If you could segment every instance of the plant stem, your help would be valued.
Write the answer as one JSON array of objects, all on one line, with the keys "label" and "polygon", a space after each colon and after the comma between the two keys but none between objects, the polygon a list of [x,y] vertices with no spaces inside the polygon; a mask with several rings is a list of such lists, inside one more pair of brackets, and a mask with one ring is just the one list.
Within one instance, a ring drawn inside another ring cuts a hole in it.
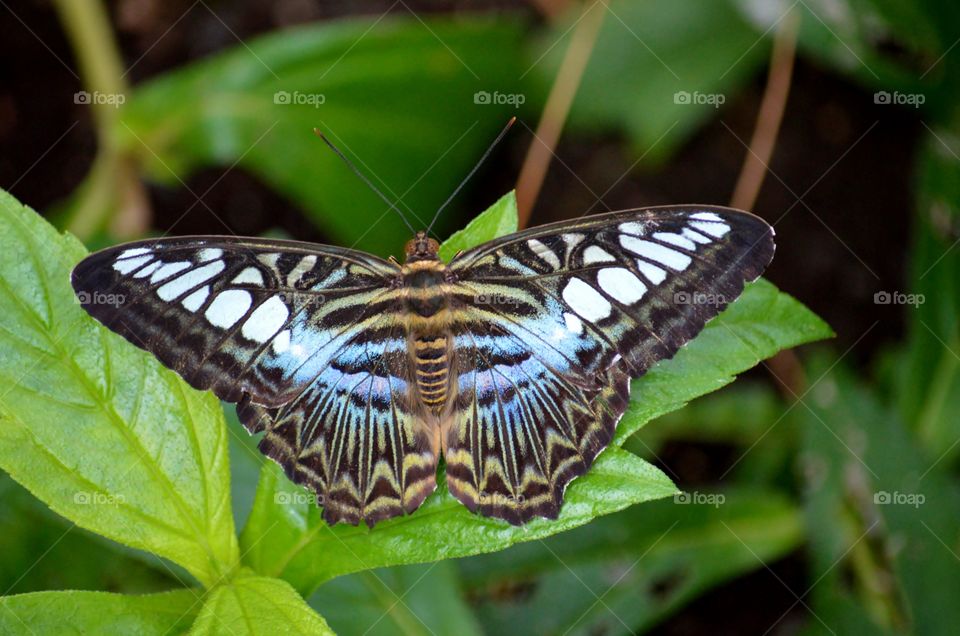
[{"label": "plant stem", "polygon": [[89,100],[96,128],[98,152],[90,173],[77,195],[66,228],[83,240],[89,238],[109,220],[112,233],[122,238],[142,233],[148,224],[149,214],[148,201],[133,158],[120,148],[115,133],[122,104],[129,96],[129,86],[125,80],[121,55],[115,41],[107,12],[102,0],[54,0],[54,5],[73,49],[85,89],[92,95],[102,97]]},{"label": "plant stem", "polygon": [[565,122],[598,36],[606,11],[605,6],[600,0],[596,0],[585,7],[573,32],[571,41],[550,92],[539,124],[519,175],[516,190],[520,229],[527,225],[541,188]]}]

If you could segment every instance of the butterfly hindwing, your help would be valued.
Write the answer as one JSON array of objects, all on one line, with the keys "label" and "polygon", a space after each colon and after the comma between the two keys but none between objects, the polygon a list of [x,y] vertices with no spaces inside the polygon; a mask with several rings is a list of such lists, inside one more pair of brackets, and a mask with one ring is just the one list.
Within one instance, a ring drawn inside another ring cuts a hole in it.
[{"label": "butterfly hindwing", "polygon": [[437,427],[426,424],[430,417],[413,394],[413,372],[402,325],[394,314],[380,321],[377,327],[357,334],[304,389],[301,394],[280,408],[268,409],[244,400],[238,407],[239,418],[251,432],[264,432],[259,449],[282,466],[290,479],[315,491],[325,520],[332,525],[340,521],[356,524],[362,519],[372,526],[378,521],[414,511],[435,487],[438,449]]},{"label": "butterfly hindwing", "polygon": [[[454,357],[460,377],[460,392],[445,440],[451,490],[471,509],[490,501],[498,502],[487,513],[518,523],[535,514],[554,518],[567,481],[584,472],[612,436],[613,428],[626,407],[626,377],[638,377],[660,360],[670,358],[743,290],[744,283],[758,277],[773,256],[773,229],[753,215],[723,208],[686,206],[621,212],[591,217],[582,221],[542,226],[498,239],[458,255],[449,265],[458,280],[454,303],[461,308],[455,334]],[[557,470],[546,462],[551,452],[533,442],[531,429],[543,439],[563,440],[563,421],[574,428],[566,430],[571,449],[581,444],[580,456],[556,459]],[[515,496],[532,491],[538,504]]]},{"label": "butterfly hindwing", "polygon": [[539,354],[518,337],[494,325],[476,325],[475,329],[458,336],[455,367],[457,384],[452,418],[444,434],[447,484],[452,494],[470,509],[517,524],[525,523],[535,516],[557,518],[566,484],[587,470],[599,452],[606,447],[625,408],[629,393],[629,378],[618,364],[603,372],[595,388],[587,388],[552,370]]}]

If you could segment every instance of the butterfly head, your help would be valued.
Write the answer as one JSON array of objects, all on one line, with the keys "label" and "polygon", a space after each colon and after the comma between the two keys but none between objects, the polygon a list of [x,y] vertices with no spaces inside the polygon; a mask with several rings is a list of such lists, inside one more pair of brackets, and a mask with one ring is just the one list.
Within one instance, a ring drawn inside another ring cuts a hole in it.
[{"label": "butterfly head", "polygon": [[415,234],[414,238],[407,242],[405,248],[405,260],[407,263],[415,261],[434,260],[438,260],[439,243],[435,240],[429,237],[425,231],[420,231]]}]

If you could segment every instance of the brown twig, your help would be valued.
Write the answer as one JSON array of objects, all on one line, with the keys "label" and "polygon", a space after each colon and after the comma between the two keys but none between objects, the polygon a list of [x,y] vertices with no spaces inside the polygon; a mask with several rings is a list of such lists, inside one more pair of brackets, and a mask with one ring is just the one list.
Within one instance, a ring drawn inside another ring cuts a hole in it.
[{"label": "brown twig", "polygon": [[755,203],[764,180],[777,138],[790,88],[794,63],[799,23],[799,16],[792,11],[783,20],[774,37],[767,82],[748,151],[731,199],[731,206],[742,209],[751,209]]},{"label": "brown twig", "polygon": [[[767,173],[780,128],[791,83],[799,26],[799,16],[792,12],[783,20],[774,37],[767,83],[748,150],[731,199],[731,207],[750,210],[754,206]],[[766,367],[773,376],[780,391],[786,400],[791,402],[804,393],[807,382],[803,367],[793,350],[783,350],[771,358]]]},{"label": "brown twig", "polygon": [[529,0],[532,5],[549,21],[554,21],[567,11],[572,4],[572,0]]},{"label": "brown twig", "polygon": [[533,140],[529,148],[519,175],[516,188],[519,222],[521,229],[527,225],[540,191],[556,146],[595,44],[606,11],[601,0],[596,0],[584,9],[574,28],[573,35],[550,92]]}]

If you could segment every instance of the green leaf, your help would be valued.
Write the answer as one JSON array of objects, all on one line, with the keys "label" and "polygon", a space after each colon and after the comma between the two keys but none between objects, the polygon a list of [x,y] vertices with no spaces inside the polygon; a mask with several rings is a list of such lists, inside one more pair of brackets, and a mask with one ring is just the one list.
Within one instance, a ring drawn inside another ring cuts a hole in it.
[{"label": "green leaf", "polygon": [[740,489],[715,494],[710,503],[679,504],[683,499],[658,501],[609,516],[583,528],[539,542],[528,543],[494,554],[459,561],[466,590],[475,603],[486,633],[556,633],[583,634],[644,632],[713,586],[769,564],[801,546],[804,537],[800,508],[777,491]]},{"label": "green leaf", "polygon": [[140,596],[123,595],[101,592],[67,591],[38,592],[0,598],[0,634],[32,636],[39,634],[56,634],[61,636],[88,634],[135,634],[144,636],[182,634],[186,632],[200,607],[201,591],[186,589],[176,591]]},{"label": "green leaf", "polygon": [[245,563],[260,573],[289,581],[305,595],[327,580],[343,574],[387,566],[433,561],[499,550],[519,542],[535,540],[587,523],[595,517],[617,511],[635,503],[671,496],[678,491],[659,469],[627,452],[613,447],[602,454],[587,475],[576,480],[568,487],[560,517],[554,521],[538,518],[519,529],[499,520],[473,515],[449,494],[442,484],[414,515],[382,522],[372,530],[364,526],[352,527],[340,525],[330,529],[322,520],[318,509],[306,491],[288,481],[280,469],[272,464],[264,469],[251,516],[241,536]]},{"label": "green leaf", "polygon": [[[936,456],[922,451],[898,417],[883,405],[878,396],[864,388],[842,365],[825,358],[810,364],[812,377],[823,377],[813,389],[805,407],[797,410],[803,437],[801,473],[806,476],[806,517],[811,557],[811,571],[818,582],[811,592],[814,612],[839,633],[886,633],[954,634],[960,617],[955,590],[960,589],[960,573],[956,550],[960,537],[960,487]],[[814,625],[817,632],[825,632],[821,625]]]},{"label": "green leaf", "polygon": [[518,216],[515,192],[511,191],[502,197],[488,209],[474,218],[466,227],[453,233],[441,246],[439,254],[441,259],[448,263],[458,253],[498,237],[518,231]]},{"label": "green leaf", "polygon": [[234,636],[250,635],[275,636],[286,634],[307,634],[320,636],[334,634],[323,619],[312,610],[290,585],[277,579],[245,575],[234,577],[228,584],[219,586],[210,592],[190,632],[191,636],[198,636],[228,634]]},{"label": "green leaf", "polygon": [[[638,153],[649,160],[663,160],[709,118],[716,117],[720,100],[729,105],[741,86],[753,79],[766,58],[767,42],[727,1],[676,0],[666,3],[617,0],[595,5],[591,10],[607,12],[571,111],[569,123],[576,128],[592,130],[613,128],[626,132]],[[568,19],[557,24],[542,40],[539,56],[547,56],[534,66],[546,80],[552,81],[568,46],[571,26],[583,10],[581,4],[574,4]]]},{"label": "green leaf", "polygon": [[960,138],[948,130],[938,129],[927,135],[918,163],[918,196],[909,290],[884,290],[891,294],[899,292],[902,299],[915,298],[919,304],[900,304],[894,308],[906,314],[909,336],[903,356],[897,358],[896,369],[900,380],[896,396],[901,415],[914,426],[922,445],[948,465],[960,454],[956,441],[960,435],[960,276],[960,251],[956,243],[960,230],[960,164],[955,153],[960,152]]},{"label": "green leaf", "polygon": [[619,445],[651,419],[680,408],[693,399],[729,384],[739,374],[781,350],[833,336],[830,327],[795,299],[781,292],[766,280],[760,279],[746,287],[742,295],[719,316],[710,322],[697,338],[681,349],[674,358],[660,363],[633,384],[630,407],[619,425],[614,443]]},{"label": "green leaf", "polygon": [[[124,109],[122,125],[116,131],[154,176],[176,184],[201,166],[240,166],[299,204],[335,242],[382,254],[398,252],[408,233],[401,222],[311,131],[318,126],[355,161],[390,198],[396,198],[414,226],[423,225],[516,108],[504,104],[474,103],[477,91],[517,93],[522,29],[511,19],[461,18],[456,20],[390,16],[382,19],[342,20],[295,28],[253,39],[226,52],[152,80],[136,89]],[[438,221],[441,233],[454,216],[447,214]]]},{"label": "green leaf", "polygon": [[130,549],[78,528],[53,512],[5,474],[0,473],[0,535],[3,539],[3,548],[0,552],[0,590],[7,595],[53,589],[108,590],[115,592],[141,594],[164,591],[180,585],[170,565],[154,555]]},{"label": "green leaf", "polygon": [[413,565],[362,572],[338,578],[323,585],[311,599],[311,604],[323,615],[334,630],[340,633],[361,633],[371,636],[400,636],[440,634],[456,634],[460,636],[479,636],[483,633],[462,596],[458,573],[452,562],[437,562],[431,564]]},{"label": "green leaf", "polygon": [[6,193],[0,193],[0,315],[4,316],[0,340],[0,467],[55,511],[80,526],[130,546],[156,553],[181,565],[206,585],[234,568],[239,558],[231,511],[226,431],[219,402],[210,393],[198,393],[148,355],[97,324],[78,304],[69,281],[70,269],[86,252],[73,237],[59,235],[45,221]]}]

